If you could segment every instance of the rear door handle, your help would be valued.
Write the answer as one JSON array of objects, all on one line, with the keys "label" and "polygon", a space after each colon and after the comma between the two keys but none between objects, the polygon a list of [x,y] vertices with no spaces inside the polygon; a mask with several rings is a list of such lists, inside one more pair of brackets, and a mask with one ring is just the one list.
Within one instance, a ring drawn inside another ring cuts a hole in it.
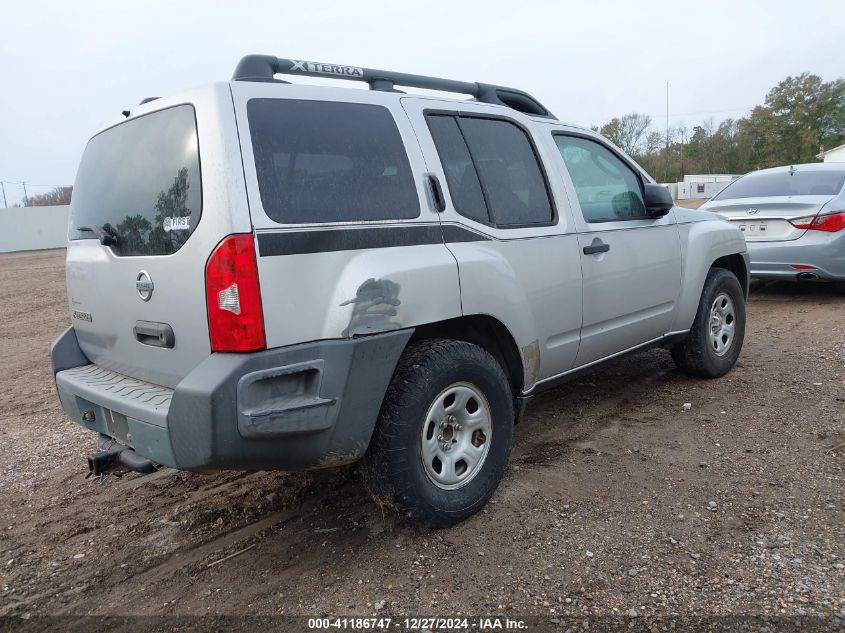
[{"label": "rear door handle", "polygon": [[163,323],[144,321],[137,321],[133,329],[136,340],[142,344],[152,346],[166,348],[173,348],[175,343],[175,339],[173,331],[170,325]]},{"label": "rear door handle", "polygon": [[446,207],[444,195],[439,180],[435,174],[428,174],[426,178],[430,189],[435,209],[434,210],[438,213],[444,212]]},{"label": "rear door handle", "polygon": [[607,252],[610,250],[610,245],[605,243],[599,243],[583,247],[583,253],[586,255],[590,255]]}]

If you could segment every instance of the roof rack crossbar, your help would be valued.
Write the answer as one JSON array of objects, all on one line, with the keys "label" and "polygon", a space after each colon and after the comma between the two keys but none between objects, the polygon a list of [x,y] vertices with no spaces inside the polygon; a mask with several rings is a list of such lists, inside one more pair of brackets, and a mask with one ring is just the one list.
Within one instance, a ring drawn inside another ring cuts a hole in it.
[{"label": "roof rack crossbar", "polygon": [[367,83],[372,90],[395,91],[395,85],[470,95],[480,102],[507,106],[529,115],[555,119],[554,117],[540,102],[526,92],[512,88],[474,82],[468,82],[404,73],[317,62],[292,60],[263,55],[250,55],[241,59],[231,79],[238,81],[273,81],[276,74],[297,75],[358,81]]}]

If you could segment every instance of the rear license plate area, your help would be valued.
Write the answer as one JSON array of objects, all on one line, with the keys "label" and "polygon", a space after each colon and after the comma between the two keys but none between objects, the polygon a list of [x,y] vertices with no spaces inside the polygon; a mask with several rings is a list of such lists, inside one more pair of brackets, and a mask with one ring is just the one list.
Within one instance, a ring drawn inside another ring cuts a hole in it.
[{"label": "rear license plate area", "polygon": [[738,221],[736,224],[740,230],[747,234],[760,235],[765,235],[769,226],[766,221]]},{"label": "rear license plate area", "polygon": [[127,417],[120,413],[106,409],[106,426],[111,437],[125,444],[129,445],[129,434]]}]

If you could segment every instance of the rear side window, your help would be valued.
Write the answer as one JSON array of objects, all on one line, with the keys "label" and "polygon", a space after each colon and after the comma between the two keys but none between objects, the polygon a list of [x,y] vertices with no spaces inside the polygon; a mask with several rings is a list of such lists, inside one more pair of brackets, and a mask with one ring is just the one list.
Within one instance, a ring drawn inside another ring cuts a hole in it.
[{"label": "rear side window", "polygon": [[377,105],[278,99],[253,99],[248,102],[247,111],[261,201],[267,215],[278,223],[305,223],[392,220],[415,218],[420,214],[419,201],[405,148],[393,117],[386,108]]},{"label": "rear side window", "polygon": [[554,219],[546,181],[527,133],[510,121],[477,117],[429,114],[427,120],[445,171],[450,191],[456,210],[466,217],[499,226],[520,226],[550,223]]},{"label": "rear side window", "polygon": [[752,173],[743,177],[729,185],[712,198],[716,200],[736,199],[756,197],[814,195],[829,196],[836,196],[841,192],[845,181],[845,170],[839,171],[803,171],[799,169],[795,171]]},{"label": "rear side window", "polygon": [[598,142],[578,136],[555,135],[555,140],[574,186],[584,218],[588,222],[598,222],[619,221],[649,218],[644,204],[641,181],[633,169],[608,148]]},{"label": "rear side window", "polygon": [[427,121],[444,169],[455,209],[462,215],[482,223],[490,223],[490,219],[479,179],[470,154],[455,118],[451,116],[429,116]]},{"label": "rear side window", "polygon": [[90,140],[82,157],[73,191],[70,239],[90,239],[106,233],[115,238],[111,248],[116,255],[166,255],[176,252],[187,241],[199,222],[202,204],[199,155],[195,114],[192,105],[180,105],[135,118],[107,129]]}]

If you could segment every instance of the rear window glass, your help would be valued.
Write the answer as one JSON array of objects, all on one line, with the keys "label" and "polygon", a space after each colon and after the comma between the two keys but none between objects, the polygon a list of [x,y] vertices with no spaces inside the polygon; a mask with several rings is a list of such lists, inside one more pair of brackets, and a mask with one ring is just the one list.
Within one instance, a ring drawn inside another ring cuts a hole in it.
[{"label": "rear window glass", "polygon": [[736,180],[712,198],[718,200],[759,197],[778,196],[798,196],[809,195],[834,196],[839,194],[845,183],[845,171],[803,171],[799,169],[793,172],[775,172],[753,173]]},{"label": "rear window glass", "polygon": [[505,120],[431,113],[426,118],[446,175],[447,182],[455,209],[461,214],[477,221],[503,227],[514,227],[553,222],[553,212],[545,179],[527,134],[515,124]]},{"label": "rear window glass", "polygon": [[248,102],[247,111],[261,201],[267,215],[278,223],[304,223],[389,220],[415,218],[420,214],[419,200],[405,149],[395,122],[388,109],[377,105],[278,99],[253,99]]},{"label": "rear window glass", "polygon": [[451,116],[427,115],[427,121],[445,172],[454,206],[460,214],[482,223],[490,223],[491,221],[476,170],[469,152],[455,118]]},{"label": "rear window glass", "polygon": [[526,133],[516,125],[507,121],[461,116],[458,120],[486,195],[491,217],[496,225],[521,225],[547,223],[553,221],[553,213],[545,180],[532,146]]},{"label": "rear window glass", "polygon": [[83,154],[73,191],[70,239],[90,239],[106,233],[115,238],[111,248],[116,255],[166,255],[177,251],[187,241],[199,222],[202,203],[199,156],[195,112],[191,105],[182,105],[162,110],[127,121],[102,132],[90,140]]}]

